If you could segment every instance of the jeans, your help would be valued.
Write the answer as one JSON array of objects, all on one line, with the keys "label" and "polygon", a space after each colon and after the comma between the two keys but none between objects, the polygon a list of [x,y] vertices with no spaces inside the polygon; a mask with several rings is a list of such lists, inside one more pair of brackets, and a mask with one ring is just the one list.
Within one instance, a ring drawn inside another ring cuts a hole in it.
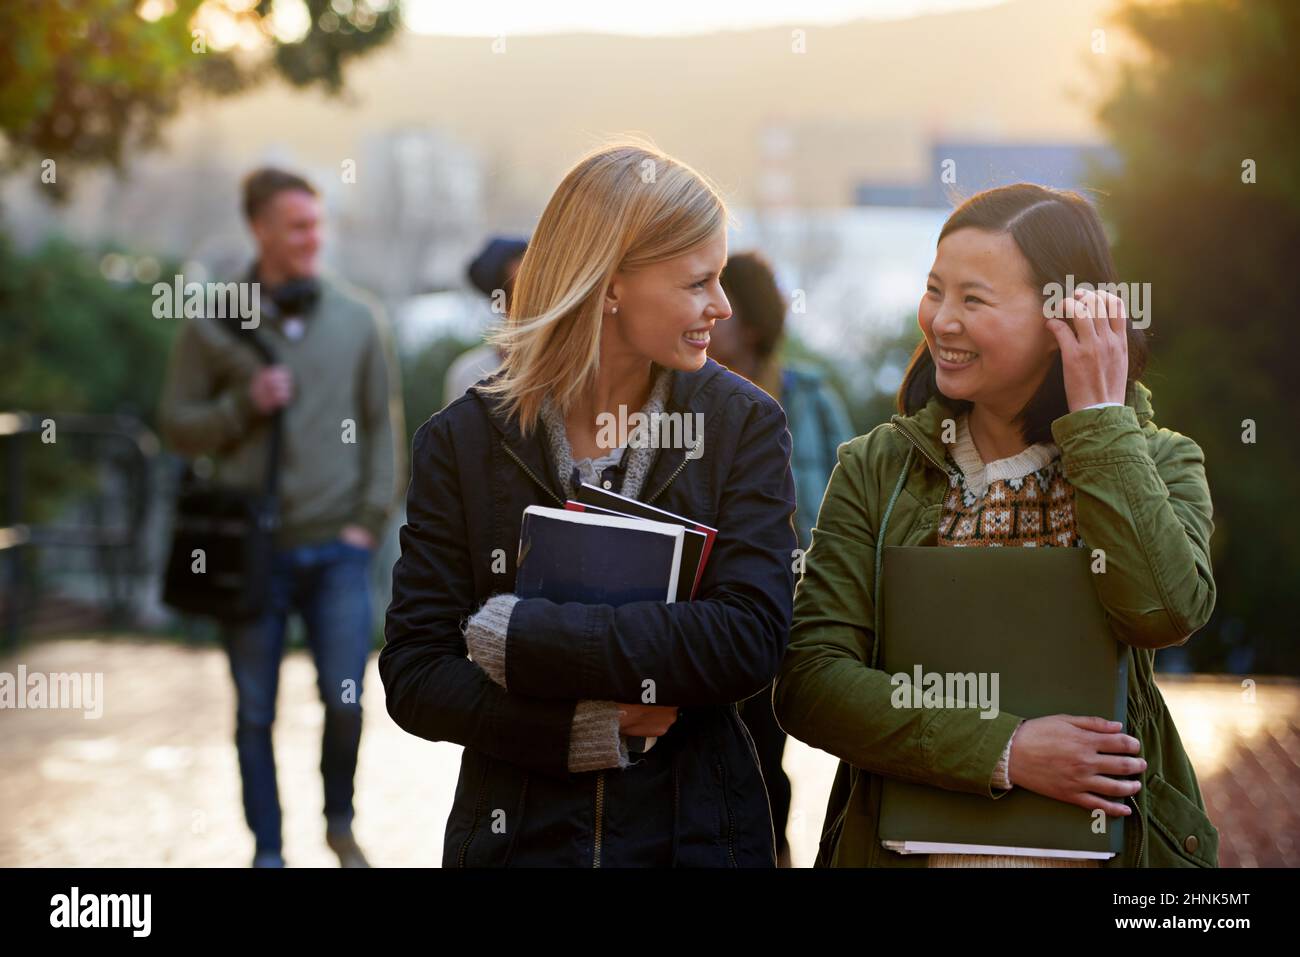
[{"label": "jeans", "polygon": [[318,688],[325,710],[320,770],[324,781],[324,810],[329,831],[348,831],[353,817],[353,783],[362,728],[361,689],[370,645],[372,617],[368,578],[371,551],[339,540],[278,551],[274,557],[269,610],[259,621],[222,630],[237,694],[236,743],[242,780],[245,818],[255,837],[257,853],[281,851],[281,816],[272,739],[280,665],[284,647],[288,614],[295,610],[304,620],[307,641],[315,662]]}]

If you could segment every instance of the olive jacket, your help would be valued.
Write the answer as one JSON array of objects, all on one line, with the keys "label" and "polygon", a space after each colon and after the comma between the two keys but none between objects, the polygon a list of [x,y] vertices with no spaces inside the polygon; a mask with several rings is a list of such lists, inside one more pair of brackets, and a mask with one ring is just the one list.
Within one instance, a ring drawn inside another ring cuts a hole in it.
[{"label": "olive jacket", "polygon": [[[954,473],[940,438],[944,420],[956,414],[938,397],[913,415],[900,416],[840,446],[796,594],[791,640],[773,694],[776,717],[790,735],[841,758],[827,808],[817,862],[818,866],[926,866],[926,855],[902,855],[882,848],[877,833],[882,776],[894,776],[995,799],[993,769],[1021,716],[1003,712],[990,721],[969,709],[898,709],[892,706],[890,676],[877,668],[877,577],[884,545],[936,545],[942,505]],[[1209,619],[1216,598],[1209,555],[1213,513],[1201,449],[1190,438],[1154,424],[1149,390],[1134,382],[1125,405],[1081,410],[1059,417],[1051,427],[1066,477],[1074,488],[1076,524],[1087,547],[1105,552],[1106,572],[1095,576],[1098,594],[1114,633],[1130,654],[1126,732],[1137,738],[1147,764],[1125,828],[1123,851],[1105,867],[1217,866],[1218,833],[1207,815],[1194,771],[1153,677],[1154,651],[1183,643]]]}]

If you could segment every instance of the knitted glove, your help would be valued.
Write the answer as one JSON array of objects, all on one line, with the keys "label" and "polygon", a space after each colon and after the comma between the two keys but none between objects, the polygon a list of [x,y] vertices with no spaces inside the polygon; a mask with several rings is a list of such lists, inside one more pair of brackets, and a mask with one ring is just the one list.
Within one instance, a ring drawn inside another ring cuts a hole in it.
[{"label": "knitted glove", "polygon": [[497,685],[506,688],[505,657],[509,622],[514,606],[520,600],[516,595],[503,593],[491,597],[483,605],[466,623],[464,634],[470,658],[478,664]]},{"label": "knitted glove", "polygon": [[[625,740],[619,731],[620,719],[618,703],[611,701],[582,700],[577,702],[571,727],[567,764],[571,773],[628,766],[630,759]],[[491,680],[506,689],[506,673],[505,664],[510,616],[519,598],[511,594],[499,594],[489,598],[477,612],[467,620],[464,631],[466,643],[471,659],[481,667]]]},{"label": "knitted glove", "polygon": [[567,761],[569,772],[578,772],[627,767],[630,761],[625,739],[620,732],[620,706],[614,701],[582,700],[577,703],[572,724]]}]

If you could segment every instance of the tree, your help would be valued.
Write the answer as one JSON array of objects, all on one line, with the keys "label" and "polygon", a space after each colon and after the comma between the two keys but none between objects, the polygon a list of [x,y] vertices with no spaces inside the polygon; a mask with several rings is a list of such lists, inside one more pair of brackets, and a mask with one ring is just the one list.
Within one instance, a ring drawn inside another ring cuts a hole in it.
[{"label": "tree", "polygon": [[1300,665],[1287,593],[1300,578],[1300,524],[1293,497],[1300,471],[1300,447],[1296,431],[1300,407],[1292,339],[1298,289],[1296,261],[1300,243],[1300,75],[1292,61],[1300,35],[1300,6],[1292,0],[1182,0],[1166,4],[1131,4],[1120,13],[1122,23],[1146,47],[1144,60],[1123,66],[1117,87],[1099,113],[1123,164],[1107,181],[1105,211],[1116,232],[1115,252],[1122,280],[1152,284],[1152,363],[1148,376],[1158,423],[1191,435],[1204,449],[1215,509],[1214,562],[1218,596],[1215,620],[1188,649],[1195,666],[1294,672]]},{"label": "tree", "polygon": [[276,73],[297,86],[318,85],[333,93],[342,89],[345,64],[389,41],[400,24],[398,0],[8,0],[0,6],[0,125],[8,144],[6,163],[12,168],[34,162],[53,196],[64,196],[71,178],[57,175],[66,167],[104,165],[121,168],[125,149],[155,143],[165,122],[185,100],[196,95],[224,95],[240,91]]},{"label": "tree", "polygon": [[[178,321],[153,319],[151,284],[131,275],[131,260],[119,253],[105,249],[101,256],[54,238],[29,254],[19,252],[8,238],[0,234],[0,353],[4,358],[5,373],[0,376],[0,413],[25,412],[54,418],[67,413],[117,413],[133,416],[152,426],[170,343]],[[62,441],[48,445],[29,440],[28,447],[40,450],[26,458],[26,520],[48,521],[73,498],[94,486],[93,475],[77,457],[76,442]],[[178,265],[147,260],[138,264],[158,274],[172,275]]]}]

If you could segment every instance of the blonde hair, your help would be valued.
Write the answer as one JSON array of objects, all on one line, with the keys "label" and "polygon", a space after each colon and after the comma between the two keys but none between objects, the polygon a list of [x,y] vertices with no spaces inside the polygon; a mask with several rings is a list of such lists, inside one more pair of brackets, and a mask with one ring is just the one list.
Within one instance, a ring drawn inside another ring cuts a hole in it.
[{"label": "blonde hair", "polygon": [[643,267],[682,255],[709,240],[727,221],[727,209],[717,190],[699,173],[644,141],[626,138],[590,151],[569,170],[546,205],[515,278],[507,322],[488,339],[504,353],[502,373],[494,384],[479,390],[502,400],[506,416],[517,416],[524,436],[535,427],[547,394],[562,412],[593,385],[599,362],[599,346],[606,291],[617,270]]}]

